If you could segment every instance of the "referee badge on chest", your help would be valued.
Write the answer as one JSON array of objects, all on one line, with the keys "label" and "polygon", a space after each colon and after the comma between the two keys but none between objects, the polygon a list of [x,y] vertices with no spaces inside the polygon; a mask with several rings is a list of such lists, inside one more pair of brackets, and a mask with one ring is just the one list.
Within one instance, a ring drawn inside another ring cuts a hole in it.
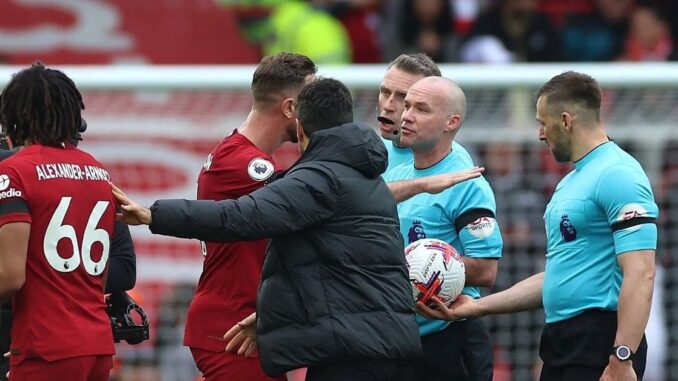
[{"label": "referee badge on chest", "polygon": [[569,219],[568,215],[562,215],[560,223],[560,231],[563,237],[566,242],[570,242],[576,240],[577,235],[577,231]]}]

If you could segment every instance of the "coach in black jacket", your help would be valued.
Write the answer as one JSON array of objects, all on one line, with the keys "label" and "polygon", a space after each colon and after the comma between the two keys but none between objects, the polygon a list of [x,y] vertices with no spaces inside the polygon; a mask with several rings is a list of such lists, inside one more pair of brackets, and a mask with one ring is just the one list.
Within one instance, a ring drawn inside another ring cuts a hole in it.
[{"label": "coach in black jacket", "polygon": [[414,317],[413,303],[394,198],[380,176],[387,166],[387,153],[376,133],[368,127],[352,123],[353,105],[349,91],[341,82],[331,79],[321,79],[309,85],[299,94],[297,134],[303,154],[297,163],[281,178],[250,195],[235,200],[215,201],[166,200],[157,202],[148,210],[129,200],[115,187],[114,192],[122,205],[124,221],[132,224],[149,223],[152,233],[220,242],[271,238],[264,265],[258,294],[256,331],[260,360],[266,374],[276,375],[292,369],[308,366],[307,380],[399,380],[408,370],[398,364],[421,355],[420,339]]}]

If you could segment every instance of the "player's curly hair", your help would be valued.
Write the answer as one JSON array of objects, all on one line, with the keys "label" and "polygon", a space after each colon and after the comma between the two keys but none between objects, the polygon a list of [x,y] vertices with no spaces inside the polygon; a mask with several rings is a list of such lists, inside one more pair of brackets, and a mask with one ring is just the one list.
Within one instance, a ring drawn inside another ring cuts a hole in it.
[{"label": "player's curly hair", "polygon": [[82,123],[81,112],[84,108],[82,96],[72,80],[61,71],[46,68],[41,62],[37,61],[30,67],[15,74],[0,95],[0,123],[5,134],[7,134],[15,145],[21,145],[27,141],[44,145],[58,147],[75,135]]}]

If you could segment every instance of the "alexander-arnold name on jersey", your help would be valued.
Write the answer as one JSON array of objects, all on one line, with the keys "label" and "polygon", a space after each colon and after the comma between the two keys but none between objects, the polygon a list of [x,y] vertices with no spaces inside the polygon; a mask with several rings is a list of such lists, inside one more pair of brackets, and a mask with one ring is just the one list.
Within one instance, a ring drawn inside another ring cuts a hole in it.
[{"label": "alexander-arnold name on jersey", "polygon": [[60,178],[79,180],[110,181],[110,177],[108,173],[105,169],[96,166],[88,165],[82,165],[66,163],[52,163],[48,164],[35,165],[36,170],[39,181]]}]

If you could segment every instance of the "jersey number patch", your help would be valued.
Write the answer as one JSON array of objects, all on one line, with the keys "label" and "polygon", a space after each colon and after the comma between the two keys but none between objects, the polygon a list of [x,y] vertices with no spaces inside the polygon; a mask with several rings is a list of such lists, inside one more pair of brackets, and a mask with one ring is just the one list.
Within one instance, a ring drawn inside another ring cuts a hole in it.
[{"label": "jersey number patch", "polygon": [[[87,273],[94,276],[100,274],[104,271],[109,254],[110,238],[106,230],[96,228],[109,204],[109,201],[98,201],[91,212],[85,229],[81,249],[78,243],[75,228],[71,225],[62,224],[73,197],[62,197],[50,221],[46,231],[43,246],[45,256],[49,264],[56,270],[60,272],[72,272],[82,263]],[[70,241],[74,252],[70,258],[63,258],[57,251],[57,245],[62,238]],[[102,256],[98,262],[93,261],[91,254],[92,246],[99,241],[103,247]]]}]

